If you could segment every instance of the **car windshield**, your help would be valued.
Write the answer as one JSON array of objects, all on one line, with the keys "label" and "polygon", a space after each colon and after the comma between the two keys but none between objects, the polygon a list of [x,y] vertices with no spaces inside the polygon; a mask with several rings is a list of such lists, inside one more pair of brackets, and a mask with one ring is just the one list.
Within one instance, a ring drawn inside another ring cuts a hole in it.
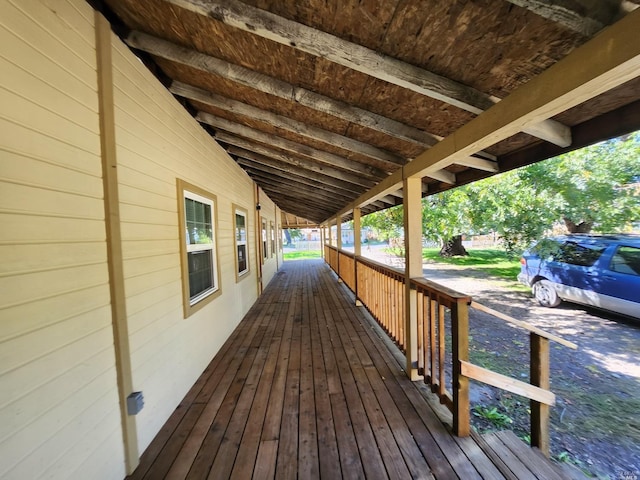
[{"label": "car windshield", "polygon": [[606,247],[599,245],[584,245],[569,241],[561,245],[558,251],[552,255],[554,260],[566,263],[582,266],[592,266],[598,259],[604,251]]}]

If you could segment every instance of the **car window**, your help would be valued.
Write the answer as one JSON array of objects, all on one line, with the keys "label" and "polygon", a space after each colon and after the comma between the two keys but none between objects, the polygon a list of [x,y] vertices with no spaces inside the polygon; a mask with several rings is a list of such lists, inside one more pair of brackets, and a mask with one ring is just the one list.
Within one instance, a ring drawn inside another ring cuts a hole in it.
[{"label": "car window", "polygon": [[624,246],[620,246],[613,257],[611,262],[610,269],[615,272],[633,275],[640,276],[640,248]]},{"label": "car window", "polygon": [[595,263],[605,250],[605,247],[598,245],[583,245],[572,242],[566,242],[560,246],[559,251],[553,254],[554,260],[580,266],[591,266]]}]

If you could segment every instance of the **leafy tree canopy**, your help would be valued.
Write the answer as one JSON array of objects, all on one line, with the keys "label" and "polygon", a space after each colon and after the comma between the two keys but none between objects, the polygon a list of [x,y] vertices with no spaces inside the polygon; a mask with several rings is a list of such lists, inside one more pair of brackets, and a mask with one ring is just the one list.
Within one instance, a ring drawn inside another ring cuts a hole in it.
[{"label": "leafy tree canopy", "polygon": [[[559,222],[563,222],[570,232],[582,231],[609,232],[626,229],[640,221],[640,132],[604,142],[526,167],[443,192],[423,199],[423,235],[444,244],[456,235],[485,233],[493,230],[500,235],[508,252],[517,253]],[[363,224],[381,232],[385,238],[401,236],[403,211],[401,205],[363,217]]]}]

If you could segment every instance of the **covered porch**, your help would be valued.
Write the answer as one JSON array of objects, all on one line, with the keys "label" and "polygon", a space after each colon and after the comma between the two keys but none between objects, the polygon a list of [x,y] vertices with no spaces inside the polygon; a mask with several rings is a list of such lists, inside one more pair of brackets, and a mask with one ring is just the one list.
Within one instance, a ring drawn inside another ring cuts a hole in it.
[{"label": "covered porch", "polygon": [[321,260],[287,261],[172,415],[142,457],[131,479],[184,478],[488,478],[549,479],[566,477],[538,451],[527,446],[510,432],[484,437],[475,434],[462,438],[452,435],[452,416],[422,382],[412,382],[404,371],[404,356],[363,307],[356,306],[352,293]]}]

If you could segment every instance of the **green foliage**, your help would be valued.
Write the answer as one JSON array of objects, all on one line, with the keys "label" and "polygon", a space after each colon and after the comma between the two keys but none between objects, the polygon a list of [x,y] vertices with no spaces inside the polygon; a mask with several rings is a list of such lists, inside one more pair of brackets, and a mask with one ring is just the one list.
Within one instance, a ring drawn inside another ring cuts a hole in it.
[{"label": "green foliage", "polygon": [[[455,235],[494,232],[499,234],[508,253],[514,257],[555,225],[564,221],[569,228],[580,224],[588,232],[591,228],[598,232],[624,231],[640,221],[640,131],[630,135],[598,144],[525,167],[427,197],[422,201],[423,235],[428,239],[443,243]],[[402,236],[402,207],[398,206],[363,217],[363,225],[373,227],[387,239]]]},{"label": "green foliage", "polygon": [[503,428],[509,426],[513,421],[510,417],[498,411],[497,407],[493,407],[491,408],[480,405],[478,405],[473,408],[472,413],[476,416],[484,419],[490,422],[498,428]]},{"label": "green foliage", "polygon": [[556,211],[558,219],[578,225],[583,222],[599,232],[608,232],[625,229],[629,223],[640,219],[640,192],[636,184],[640,181],[640,131],[631,135],[608,141],[562,155],[547,161],[532,165],[521,171],[520,175],[529,185],[555,193],[558,202]]},{"label": "green foliage", "polygon": [[363,217],[361,221],[361,226],[371,228],[376,232],[378,237],[386,241],[387,241],[391,238],[397,238],[403,236],[403,205],[398,205]]}]

